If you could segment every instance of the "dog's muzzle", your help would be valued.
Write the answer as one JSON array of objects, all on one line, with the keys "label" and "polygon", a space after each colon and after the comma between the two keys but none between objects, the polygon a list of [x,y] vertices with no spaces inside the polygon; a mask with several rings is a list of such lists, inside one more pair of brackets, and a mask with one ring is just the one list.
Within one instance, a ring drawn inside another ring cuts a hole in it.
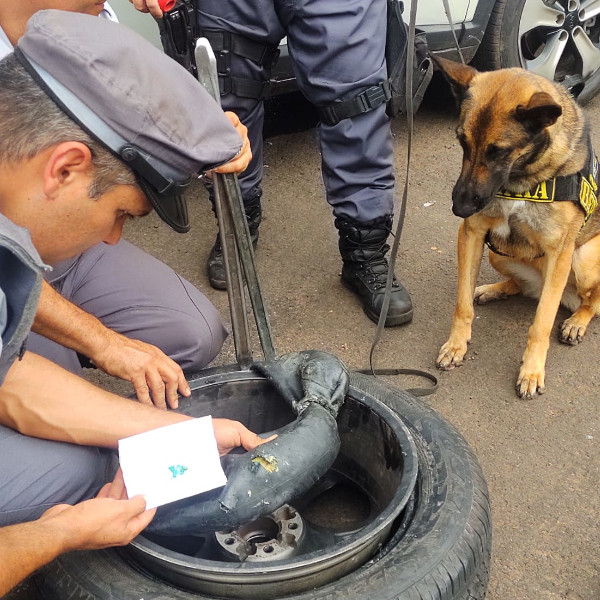
[{"label": "dog's muzzle", "polygon": [[462,218],[467,218],[480,211],[488,205],[494,196],[491,195],[483,197],[477,194],[467,194],[463,193],[455,187],[452,194],[452,210],[455,215]]},{"label": "dog's muzzle", "polygon": [[452,210],[455,215],[463,218],[467,218],[484,209],[494,198],[506,180],[507,169],[500,169],[479,180],[472,177],[472,175],[464,176],[461,172],[461,176],[456,183],[452,192]]}]

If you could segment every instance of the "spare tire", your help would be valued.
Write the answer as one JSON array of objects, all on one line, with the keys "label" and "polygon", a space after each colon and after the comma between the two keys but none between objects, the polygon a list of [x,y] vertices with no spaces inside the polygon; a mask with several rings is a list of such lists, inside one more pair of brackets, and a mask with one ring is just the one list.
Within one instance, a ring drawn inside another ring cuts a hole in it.
[{"label": "spare tire", "polygon": [[[304,592],[286,593],[285,582],[279,584],[274,597],[304,600],[483,600],[488,584],[492,529],[487,487],[477,459],[461,435],[444,419],[420,400],[370,377],[351,373],[349,396],[373,398],[396,411],[412,435],[418,455],[418,475],[413,494],[390,534],[376,554],[365,564],[334,581]],[[34,579],[40,597],[52,600],[80,599],[86,600],[207,600],[216,597],[182,589],[162,580],[125,557],[123,549],[66,553],[40,571]]]}]

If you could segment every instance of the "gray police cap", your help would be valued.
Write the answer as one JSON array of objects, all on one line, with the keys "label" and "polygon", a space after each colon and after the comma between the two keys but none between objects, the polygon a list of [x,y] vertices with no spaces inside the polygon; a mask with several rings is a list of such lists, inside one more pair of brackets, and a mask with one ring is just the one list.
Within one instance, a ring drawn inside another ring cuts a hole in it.
[{"label": "gray police cap", "polygon": [[20,39],[15,52],[38,83],[69,116],[129,164],[160,217],[177,231],[187,231],[189,227],[186,206],[181,194],[193,175],[229,161],[240,151],[242,140],[220,107],[197,80],[185,69],[146,40],[125,26],[94,16],[58,10],[44,10],[36,13],[28,22],[25,34]]}]

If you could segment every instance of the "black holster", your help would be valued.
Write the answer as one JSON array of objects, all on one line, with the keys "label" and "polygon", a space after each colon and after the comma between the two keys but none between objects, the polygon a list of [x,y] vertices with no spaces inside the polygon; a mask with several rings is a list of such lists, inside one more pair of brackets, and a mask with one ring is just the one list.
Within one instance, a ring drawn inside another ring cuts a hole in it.
[{"label": "black holster", "polygon": [[195,1],[186,0],[178,2],[172,10],[164,13],[162,18],[157,20],[162,45],[166,54],[175,60],[193,75],[197,77],[194,49],[195,41],[199,36],[197,22],[196,5]]}]

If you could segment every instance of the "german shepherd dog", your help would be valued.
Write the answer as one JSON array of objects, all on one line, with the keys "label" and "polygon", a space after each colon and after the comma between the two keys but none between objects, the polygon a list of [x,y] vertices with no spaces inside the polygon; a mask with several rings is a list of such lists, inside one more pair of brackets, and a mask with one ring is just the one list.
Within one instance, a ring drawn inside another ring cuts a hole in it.
[{"label": "german shepherd dog", "polygon": [[[473,300],[480,304],[522,293],[539,299],[516,384],[517,395],[531,399],[545,390],[545,364],[551,331],[561,302],[574,313],[559,326],[560,342],[573,345],[581,341],[592,318],[600,312],[600,210],[594,211],[598,203],[598,162],[591,147],[589,128],[582,111],[564,87],[518,67],[482,73],[469,66],[439,58],[434,60],[449,82],[460,104],[457,138],[463,150],[462,170],[452,192],[452,212],[463,219],[458,235],[458,288],[456,305],[449,340],[441,347],[436,366],[447,371],[462,363],[470,340],[474,315]],[[490,264],[505,278],[501,281],[475,288],[485,244],[488,244]]]}]

